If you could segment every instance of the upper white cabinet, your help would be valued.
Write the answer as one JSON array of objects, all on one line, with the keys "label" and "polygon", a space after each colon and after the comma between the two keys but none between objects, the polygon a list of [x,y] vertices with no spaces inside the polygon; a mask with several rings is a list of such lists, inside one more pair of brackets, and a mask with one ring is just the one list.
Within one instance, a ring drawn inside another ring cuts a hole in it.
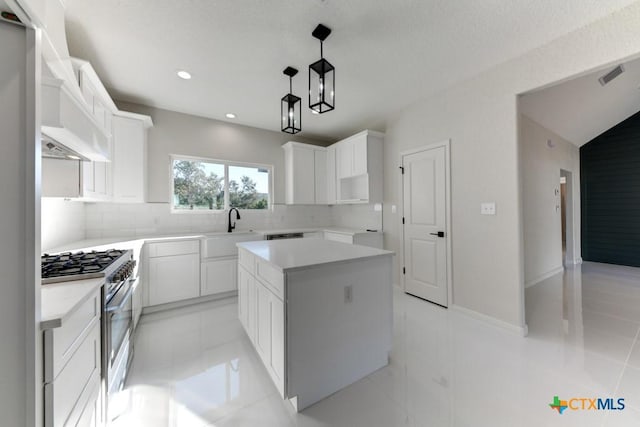
[{"label": "upper white cabinet", "polygon": [[104,162],[82,161],[48,158],[42,158],[42,197],[61,197],[78,199],[90,201],[102,201],[109,200],[111,196],[110,173],[110,163]]},{"label": "upper white cabinet", "polygon": [[327,156],[326,149],[322,147],[294,142],[287,142],[283,147],[285,154],[285,190],[286,188],[285,201],[288,204],[327,204]]},{"label": "upper white cabinet", "polygon": [[110,163],[104,162],[93,162],[81,162],[82,170],[82,193],[80,196],[82,199],[104,201],[110,199],[111,195],[110,174]]},{"label": "upper white cabinet", "polygon": [[117,202],[144,202],[146,197],[146,173],[147,131],[152,125],[151,117],[132,113],[118,112],[113,117],[113,161],[112,166],[113,200]]},{"label": "upper white cabinet", "polygon": [[337,200],[336,179],[336,144],[332,144],[334,145],[328,146],[326,151],[327,155],[326,177],[327,187],[327,204],[331,205],[336,204]]},{"label": "upper white cabinet", "polygon": [[383,172],[383,142],[384,134],[367,130],[338,142],[329,148],[335,147],[336,181],[336,203],[376,203],[382,201]]}]

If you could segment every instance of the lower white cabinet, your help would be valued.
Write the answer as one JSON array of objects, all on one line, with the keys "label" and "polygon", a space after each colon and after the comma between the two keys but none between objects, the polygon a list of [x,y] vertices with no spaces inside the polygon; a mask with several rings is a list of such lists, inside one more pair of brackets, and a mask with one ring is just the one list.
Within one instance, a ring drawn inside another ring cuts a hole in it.
[{"label": "lower white cabinet", "polygon": [[101,359],[100,294],[98,290],[77,309],[59,328],[44,330],[44,427],[73,426],[90,426],[101,425],[102,414],[101,401]]},{"label": "lower white cabinet", "polygon": [[285,393],[284,387],[285,381],[285,317],[283,300],[266,285],[258,279],[241,264],[238,268],[239,315],[242,324],[262,361],[275,384],[281,396],[284,397]]},{"label": "lower white cabinet", "polygon": [[237,290],[237,257],[224,258],[203,260],[201,266],[201,277],[200,296],[212,295],[219,293],[233,291]]},{"label": "lower white cabinet", "polygon": [[200,296],[200,256],[197,254],[190,254],[156,257],[149,258],[148,262],[149,274],[149,287],[148,291],[149,299],[149,306],[175,302]]}]

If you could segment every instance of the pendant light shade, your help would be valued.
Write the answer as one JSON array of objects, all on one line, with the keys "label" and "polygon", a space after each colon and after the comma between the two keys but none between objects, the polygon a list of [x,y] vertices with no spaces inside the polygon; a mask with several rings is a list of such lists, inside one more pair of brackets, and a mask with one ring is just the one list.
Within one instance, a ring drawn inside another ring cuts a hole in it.
[{"label": "pendant light shade", "polygon": [[281,100],[281,130],[286,133],[295,134],[301,131],[301,98],[292,94],[292,79],[298,72],[298,70],[292,67],[288,67],[282,72],[289,77],[290,83],[290,91]]},{"label": "pendant light shade", "polygon": [[323,57],[323,41],[330,35],[331,31],[327,26],[319,24],[312,33],[312,36],[320,40],[321,54],[321,59],[315,62],[309,66],[309,108],[318,113],[324,113],[335,109],[335,67]]}]

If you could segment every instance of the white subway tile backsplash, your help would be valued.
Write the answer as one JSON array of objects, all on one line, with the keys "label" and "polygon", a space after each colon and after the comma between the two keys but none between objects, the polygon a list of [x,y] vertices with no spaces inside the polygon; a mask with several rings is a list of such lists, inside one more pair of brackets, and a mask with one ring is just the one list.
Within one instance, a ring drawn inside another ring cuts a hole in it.
[{"label": "white subway tile backsplash", "polygon": [[[55,247],[76,241],[82,240],[86,238],[85,228],[86,218],[85,204],[81,202],[71,201],[58,198],[41,198],[41,247],[43,252]],[[101,222],[101,214],[97,214],[94,220]]]},{"label": "white subway tile backsplash", "polygon": [[[126,237],[159,234],[218,232],[226,231],[228,218],[227,212],[203,213],[171,213],[168,204],[153,203],[139,204],[91,203],[86,205],[86,213],[85,217],[87,238],[108,237]],[[380,212],[375,212],[372,205],[303,206],[275,205],[271,211],[243,211],[241,215],[242,219],[236,222],[239,230],[305,227],[318,227],[332,225],[363,229],[381,229],[382,220]]]}]

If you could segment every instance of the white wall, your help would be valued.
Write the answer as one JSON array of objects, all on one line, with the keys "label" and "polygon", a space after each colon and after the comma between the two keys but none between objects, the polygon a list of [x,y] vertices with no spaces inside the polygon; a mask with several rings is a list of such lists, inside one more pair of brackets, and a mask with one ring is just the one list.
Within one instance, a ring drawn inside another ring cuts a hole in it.
[{"label": "white wall", "polygon": [[[525,285],[529,286],[545,279],[562,268],[561,212],[555,208],[560,205],[560,195],[555,193],[560,191],[560,183],[561,169],[571,172],[572,186],[573,248],[567,248],[571,255],[580,254],[580,178],[579,148],[524,115],[520,115],[519,128],[519,137],[522,186],[524,249],[524,267]],[[566,224],[570,224],[569,217]]]},{"label": "white wall", "polygon": [[[517,135],[517,95],[637,54],[640,49],[640,2],[560,38],[525,55],[500,65],[457,86],[422,101],[397,114],[388,121],[385,142],[384,222],[386,247],[401,254],[401,231],[399,215],[391,213],[391,205],[401,206],[400,176],[398,169],[400,152],[451,138],[453,287],[453,304],[500,320],[524,333],[524,267],[522,229],[522,208]],[[482,201],[496,201],[497,216],[480,216],[479,209]]]},{"label": "white wall", "polygon": [[274,166],[275,203],[284,203],[284,156],[281,145],[288,141],[294,141],[324,145],[328,144],[280,132],[276,132],[205,118],[124,102],[117,102],[119,109],[151,116],[155,125],[148,132],[148,202],[170,203],[171,181],[170,155],[175,154],[251,163],[269,164]]},{"label": "white wall", "polygon": [[45,252],[49,249],[61,246],[65,244],[85,239],[85,204],[81,202],[65,200],[61,198],[41,198],[41,241],[42,251]]}]

